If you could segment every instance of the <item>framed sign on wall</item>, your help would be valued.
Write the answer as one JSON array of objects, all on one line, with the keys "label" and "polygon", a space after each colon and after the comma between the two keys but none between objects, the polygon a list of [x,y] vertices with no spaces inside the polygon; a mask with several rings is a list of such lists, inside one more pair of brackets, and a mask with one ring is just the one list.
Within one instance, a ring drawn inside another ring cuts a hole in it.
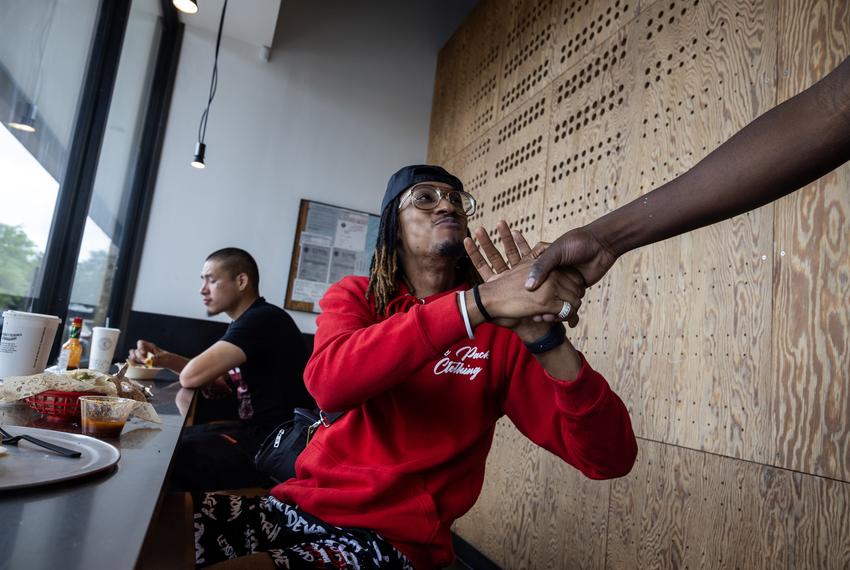
[{"label": "framed sign on wall", "polygon": [[302,199],[300,205],[284,307],[288,309],[316,313],[320,312],[318,302],[329,287],[347,275],[368,275],[369,268],[377,237],[380,217],[374,214]]}]

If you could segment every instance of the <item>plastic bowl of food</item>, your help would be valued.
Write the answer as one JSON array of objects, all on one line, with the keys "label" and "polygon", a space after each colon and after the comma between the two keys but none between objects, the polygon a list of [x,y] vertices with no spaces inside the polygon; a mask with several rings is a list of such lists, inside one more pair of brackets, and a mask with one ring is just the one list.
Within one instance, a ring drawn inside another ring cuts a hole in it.
[{"label": "plastic bowl of food", "polygon": [[134,400],[125,398],[99,395],[100,396],[80,396],[82,434],[98,437],[114,438],[119,436],[129,416],[136,404]]},{"label": "plastic bowl of food", "polygon": [[163,369],[162,367],[156,367],[134,366],[130,365],[127,369],[124,377],[135,380],[154,380],[157,376]]}]

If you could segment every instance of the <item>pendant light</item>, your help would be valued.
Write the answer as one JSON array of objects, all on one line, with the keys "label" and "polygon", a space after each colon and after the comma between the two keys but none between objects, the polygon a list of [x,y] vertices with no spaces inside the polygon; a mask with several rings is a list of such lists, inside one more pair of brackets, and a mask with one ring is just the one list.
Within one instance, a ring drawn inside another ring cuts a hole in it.
[{"label": "pendant light", "polygon": [[197,0],[173,0],[173,4],[175,8],[184,13],[189,14],[196,14],[198,11],[198,7]]},{"label": "pendant light", "polygon": [[48,14],[39,42],[39,62],[36,74],[35,88],[33,94],[32,103],[27,103],[18,118],[8,121],[7,125],[11,128],[25,132],[32,133],[36,132],[36,127],[37,107],[36,102],[39,96],[42,82],[42,70],[47,39],[55,11],[57,2],[54,1]]},{"label": "pendant light", "polygon": [[218,75],[217,68],[223,25],[227,6],[227,0],[224,0],[216,42],[215,53],[208,101],[205,109],[202,114],[199,126],[198,136],[198,140],[195,147],[195,153],[191,165],[196,168],[201,169],[205,168],[205,154],[206,146],[204,142],[210,106],[214,98],[216,92]]},{"label": "pendant light", "polygon": [[24,109],[24,111],[17,120],[12,120],[7,123],[9,127],[28,133],[32,133],[36,131],[35,124],[37,108],[34,104],[27,104]]}]

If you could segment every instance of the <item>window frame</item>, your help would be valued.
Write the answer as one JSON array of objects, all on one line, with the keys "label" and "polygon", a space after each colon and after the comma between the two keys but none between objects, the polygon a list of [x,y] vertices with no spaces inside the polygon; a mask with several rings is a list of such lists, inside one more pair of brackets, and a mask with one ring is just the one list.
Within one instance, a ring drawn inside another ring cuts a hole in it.
[{"label": "window frame", "polygon": [[[84,231],[92,197],[96,173],[129,17],[132,0],[101,0],[90,54],[86,70],[64,177],[60,185],[49,236],[40,270],[40,284],[31,308],[33,312],[58,316],[64,322],[67,318],[70,298]],[[119,246],[119,256],[107,311],[111,325],[122,329],[128,317],[143,244],[179,56],[184,25],[180,22],[169,0],[161,0],[163,26],[158,46],[150,96],[146,106],[141,142],[130,187],[129,204],[124,220],[127,230]],[[57,335],[49,360],[55,359],[63,335]]]}]

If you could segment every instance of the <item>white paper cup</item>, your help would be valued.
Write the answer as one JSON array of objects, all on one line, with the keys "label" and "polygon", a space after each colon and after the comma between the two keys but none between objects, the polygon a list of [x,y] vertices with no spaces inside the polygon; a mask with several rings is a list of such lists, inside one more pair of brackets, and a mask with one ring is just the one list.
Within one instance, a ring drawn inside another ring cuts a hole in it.
[{"label": "white paper cup", "polygon": [[109,374],[113,357],[120,333],[120,329],[101,327],[92,327],[92,334],[91,347],[88,368]]},{"label": "white paper cup", "polygon": [[4,321],[0,338],[0,378],[37,374],[43,372],[61,320],[55,316],[8,310],[3,313]]}]

